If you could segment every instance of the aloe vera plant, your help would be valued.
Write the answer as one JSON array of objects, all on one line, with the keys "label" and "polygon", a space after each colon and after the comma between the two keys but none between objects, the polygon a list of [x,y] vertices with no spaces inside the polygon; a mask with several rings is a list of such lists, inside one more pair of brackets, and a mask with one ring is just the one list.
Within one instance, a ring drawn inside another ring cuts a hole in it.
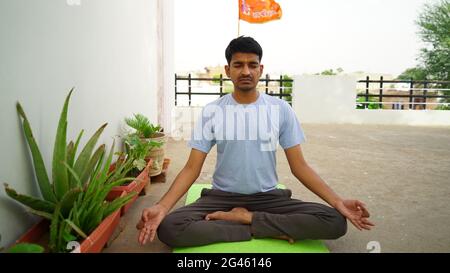
[{"label": "aloe vera plant", "polygon": [[102,220],[128,202],[134,196],[131,194],[121,197],[111,202],[104,201],[111,188],[135,178],[124,178],[125,174],[132,168],[132,159],[127,159],[118,171],[109,172],[109,167],[111,163],[114,149],[114,142],[107,157],[105,153],[105,145],[101,145],[95,150],[96,143],[107,124],[102,125],[91,137],[77,156],[77,150],[84,131],[80,132],[75,142],[71,141],[67,144],[67,117],[69,103],[73,88],[67,96],[60,116],[55,139],[52,163],[52,181],[50,181],[40,150],[35,139],[28,119],[21,105],[17,102],[17,110],[21,118],[24,134],[31,152],[35,174],[43,198],[19,194],[5,183],[5,190],[8,196],[29,207],[33,213],[51,220],[49,247],[51,251],[58,252],[65,251],[66,243],[81,237],[86,237]]},{"label": "aloe vera plant", "polygon": [[[107,157],[104,152],[101,153],[100,158],[91,175],[89,182],[83,191],[76,195],[72,206],[68,212],[69,216],[65,219],[62,212],[63,208],[58,208],[51,217],[53,228],[50,229],[55,232],[50,234],[50,240],[49,244],[50,248],[58,252],[66,251],[67,242],[85,238],[100,224],[102,220],[127,203],[133,198],[136,193],[132,193],[109,202],[104,200],[113,187],[120,185],[126,181],[135,179],[133,178],[127,178],[122,175],[115,175],[115,172],[109,172],[109,167],[111,163],[114,150],[114,142]],[[77,172],[66,163],[66,167],[73,176],[77,183],[81,183],[80,178],[76,173]],[[131,161],[127,160],[125,164],[129,166]],[[64,198],[70,198],[69,194]]]},{"label": "aloe vera plant", "polygon": [[[82,188],[87,182],[86,175],[92,172],[93,168],[99,159],[99,155],[105,146],[100,146],[92,156],[96,143],[107,124],[102,125],[92,136],[78,156],[79,157],[75,157],[77,150],[83,131],[81,131],[75,143],[71,141],[66,145],[67,125],[67,115],[69,103],[73,88],[66,98],[60,117],[57,129],[54,146],[52,164],[52,183],[51,183],[39,148],[35,139],[28,119],[20,103],[17,103],[17,110],[22,120],[22,124],[25,136],[31,152],[35,173],[43,199],[19,194],[14,190],[5,185],[5,190],[8,195],[13,198],[36,211],[40,211],[53,213],[56,203],[61,202],[66,193],[76,188]],[[83,179],[76,181],[63,164],[67,163],[70,167],[74,168],[76,174]],[[63,207],[70,207],[70,204],[63,204]],[[66,202],[74,200],[66,199]]]}]

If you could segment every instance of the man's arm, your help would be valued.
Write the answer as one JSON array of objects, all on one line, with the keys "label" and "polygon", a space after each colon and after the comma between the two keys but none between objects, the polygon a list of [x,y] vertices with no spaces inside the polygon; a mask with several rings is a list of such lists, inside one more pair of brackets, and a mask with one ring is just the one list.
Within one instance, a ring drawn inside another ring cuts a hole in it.
[{"label": "man's arm", "polygon": [[335,208],[337,202],[342,200],[322,179],[307,163],[303,156],[302,151],[300,145],[297,145],[290,148],[284,150],[292,173],[302,184],[329,204]]},{"label": "man's arm", "polygon": [[199,176],[205,159],[207,154],[201,151],[195,149],[191,149],[191,152],[187,162],[183,168],[176,177],[169,189],[161,199],[158,203],[164,207],[169,211],[183,195],[187,192],[190,187]]},{"label": "man's arm", "polygon": [[338,196],[320,177],[307,163],[304,158],[300,146],[300,144],[284,150],[289,163],[292,174],[304,185],[310,190],[336,209],[343,215],[352,222],[353,225],[360,230],[365,229],[369,230],[375,225],[368,220],[370,215],[366,208],[365,204],[358,200],[345,200]]},{"label": "man's arm", "polygon": [[138,240],[141,244],[145,244],[148,240],[153,241],[155,237],[157,229],[161,222],[175,204],[187,191],[199,175],[207,154],[192,148],[188,161],[177,176],[169,189],[157,204],[143,210],[141,218],[136,227],[137,229],[141,230],[139,236]]}]

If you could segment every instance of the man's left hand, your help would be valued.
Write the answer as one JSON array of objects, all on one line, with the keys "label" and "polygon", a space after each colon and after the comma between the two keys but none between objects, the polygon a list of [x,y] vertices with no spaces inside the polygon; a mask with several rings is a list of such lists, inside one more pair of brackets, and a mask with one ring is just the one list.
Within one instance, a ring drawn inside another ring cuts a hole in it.
[{"label": "man's left hand", "polygon": [[364,203],[358,200],[341,200],[336,203],[335,208],[343,215],[350,220],[353,225],[360,230],[364,229],[369,230],[375,225],[367,219],[371,216],[370,215]]}]

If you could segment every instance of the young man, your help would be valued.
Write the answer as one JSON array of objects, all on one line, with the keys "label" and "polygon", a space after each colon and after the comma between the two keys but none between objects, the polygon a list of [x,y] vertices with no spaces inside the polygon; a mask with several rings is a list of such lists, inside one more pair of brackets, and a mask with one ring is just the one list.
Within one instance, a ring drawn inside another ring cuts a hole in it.
[{"label": "young man", "polygon": [[[362,201],[342,199],[323,181],[307,163],[303,157],[300,145],[305,139],[302,129],[292,109],[285,101],[257,92],[256,87],[264,69],[261,64],[262,48],[253,38],[242,36],[231,41],[225,52],[228,64],[225,69],[234,86],[234,92],[223,97],[205,106],[195,129],[189,145],[192,149],[187,163],[177,176],[170,188],[157,204],[143,210],[141,219],[137,226],[140,230],[139,241],[142,245],[154,239],[157,231],[160,240],[172,247],[203,245],[216,242],[240,241],[267,237],[285,239],[290,241],[306,239],[335,239],[345,235],[347,228],[346,217],[358,230],[369,229],[374,225],[368,220],[369,214]],[[276,148],[277,142],[284,149],[292,174],[310,190],[320,197],[331,206],[292,199],[290,190],[276,188],[278,181],[276,170]],[[213,189],[203,189],[200,200],[169,213],[174,204],[183,196],[198,177],[208,152],[217,143],[217,161],[212,183]]]}]

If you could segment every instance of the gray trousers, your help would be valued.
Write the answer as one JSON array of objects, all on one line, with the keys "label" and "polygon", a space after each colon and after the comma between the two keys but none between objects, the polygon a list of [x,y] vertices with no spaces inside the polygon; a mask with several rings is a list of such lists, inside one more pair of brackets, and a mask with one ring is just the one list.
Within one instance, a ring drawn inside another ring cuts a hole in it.
[{"label": "gray trousers", "polygon": [[[248,195],[226,192],[214,189],[203,189],[200,197],[196,202],[173,211],[164,218],[158,229],[158,238],[164,243],[171,247],[198,246],[218,242],[246,241],[255,238],[273,237],[286,235],[295,240],[312,239],[336,239],[344,235],[347,229],[346,219],[336,209],[317,203],[305,202],[291,198],[291,191],[287,189],[277,189],[270,191]],[[205,221],[205,215],[217,211],[228,211],[236,207],[243,207],[253,213],[252,223],[248,225],[232,221],[218,220]]]}]

